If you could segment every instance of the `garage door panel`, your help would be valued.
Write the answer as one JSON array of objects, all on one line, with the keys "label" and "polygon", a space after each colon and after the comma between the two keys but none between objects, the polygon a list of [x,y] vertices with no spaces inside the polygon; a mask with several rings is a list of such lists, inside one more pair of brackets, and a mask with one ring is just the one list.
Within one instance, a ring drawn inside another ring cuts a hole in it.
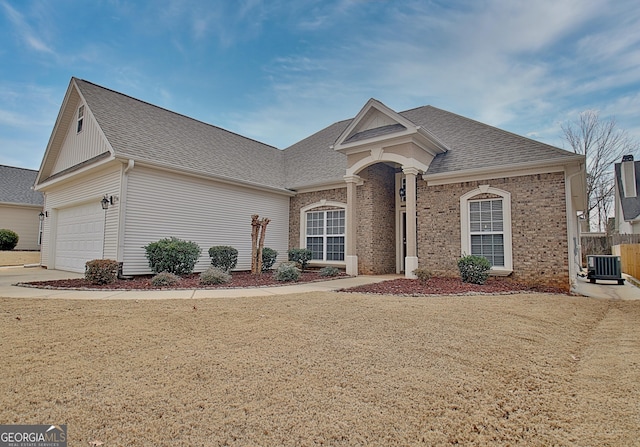
[{"label": "garage door panel", "polygon": [[56,241],[55,266],[56,269],[78,272],[85,272],[85,263],[89,260],[102,258],[103,252],[104,222],[104,212],[99,203],[92,203],[69,208],[58,210]]}]

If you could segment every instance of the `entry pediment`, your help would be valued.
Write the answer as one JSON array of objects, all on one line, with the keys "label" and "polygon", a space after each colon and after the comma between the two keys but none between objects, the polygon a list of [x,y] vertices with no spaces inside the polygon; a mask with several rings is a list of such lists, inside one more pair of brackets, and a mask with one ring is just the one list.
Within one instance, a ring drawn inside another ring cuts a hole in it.
[{"label": "entry pediment", "polygon": [[438,153],[446,152],[447,148],[436,138],[425,129],[405,118],[379,101],[372,98],[365,105],[338,138],[332,148],[347,155],[370,150],[374,147],[386,147],[404,143],[411,142],[422,148],[433,157]]}]

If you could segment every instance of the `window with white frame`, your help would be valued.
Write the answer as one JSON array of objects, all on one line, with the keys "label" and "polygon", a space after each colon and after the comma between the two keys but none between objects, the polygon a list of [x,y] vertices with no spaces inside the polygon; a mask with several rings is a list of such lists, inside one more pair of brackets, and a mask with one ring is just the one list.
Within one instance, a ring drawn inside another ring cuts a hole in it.
[{"label": "window with white frame", "polygon": [[77,133],[81,132],[83,128],[84,114],[84,105],[81,105],[78,110],[77,123]]},{"label": "window with white frame", "polygon": [[511,205],[511,196],[509,192],[481,184],[478,188],[464,194],[460,199],[461,233],[461,255],[478,255],[487,258],[492,265],[491,272],[496,275],[508,275],[513,271],[512,250]]},{"label": "window with white frame", "polygon": [[481,200],[469,201],[469,228],[471,247],[471,254],[486,257],[493,267],[504,267],[505,263],[504,247],[503,203],[502,199],[492,199],[488,200]]},{"label": "window with white frame", "polygon": [[337,209],[333,210],[311,211],[306,212],[306,248],[312,251],[312,260],[327,261],[344,261],[345,257],[345,209]]}]

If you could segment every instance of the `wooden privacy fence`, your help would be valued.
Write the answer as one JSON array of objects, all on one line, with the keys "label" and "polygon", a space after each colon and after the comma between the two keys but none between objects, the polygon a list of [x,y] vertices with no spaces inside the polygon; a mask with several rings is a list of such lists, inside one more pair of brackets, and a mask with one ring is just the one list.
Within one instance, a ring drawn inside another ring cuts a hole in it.
[{"label": "wooden privacy fence", "polygon": [[640,244],[640,234],[616,234],[607,236],[601,233],[582,233],[580,243],[584,263],[587,255],[612,255],[611,247],[616,245],[629,244]]},{"label": "wooden privacy fence", "polygon": [[612,254],[620,256],[621,260],[621,267],[623,272],[637,279],[640,279],[640,244],[620,244],[612,247]]}]

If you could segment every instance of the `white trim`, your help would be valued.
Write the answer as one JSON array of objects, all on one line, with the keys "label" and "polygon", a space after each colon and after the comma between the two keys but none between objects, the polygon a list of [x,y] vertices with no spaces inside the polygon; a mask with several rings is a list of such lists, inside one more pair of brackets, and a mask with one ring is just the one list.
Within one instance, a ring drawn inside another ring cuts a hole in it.
[{"label": "white trim", "polygon": [[331,207],[343,209],[345,212],[345,232],[344,236],[345,240],[345,261],[333,261],[313,260],[309,263],[317,263],[331,265],[345,265],[347,256],[346,254],[347,240],[348,237],[347,232],[347,223],[346,221],[349,217],[347,211],[347,204],[342,202],[332,201],[323,199],[319,201],[305,206],[300,209],[299,241],[299,248],[305,248],[306,244],[307,212],[308,212],[316,208],[325,207]]},{"label": "white trim", "polygon": [[511,208],[511,194],[507,191],[495,188],[488,185],[480,185],[479,187],[466,193],[460,197],[460,214],[461,236],[461,256],[471,255],[471,238],[469,226],[469,201],[474,197],[481,194],[492,194],[503,198],[503,226],[504,248],[504,261],[505,265],[502,267],[492,267],[491,274],[498,276],[506,276],[513,272],[512,245],[512,231]]},{"label": "white trim", "polygon": [[381,159],[377,159],[371,154],[355,163],[355,164],[347,169],[346,176],[355,175],[365,168],[371,165],[382,162],[393,162],[399,164],[405,168],[413,167],[422,172],[427,172],[428,166],[413,158],[410,158],[390,152],[385,152],[381,155]]},{"label": "white trim", "polygon": [[572,156],[559,160],[549,160],[540,162],[539,161],[502,166],[495,166],[434,174],[423,174],[422,178],[427,182],[428,186],[435,186],[455,183],[486,180],[500,178],[531,175],[556,172],[565,172],[567,165],[585,161],[583,156]]}]

